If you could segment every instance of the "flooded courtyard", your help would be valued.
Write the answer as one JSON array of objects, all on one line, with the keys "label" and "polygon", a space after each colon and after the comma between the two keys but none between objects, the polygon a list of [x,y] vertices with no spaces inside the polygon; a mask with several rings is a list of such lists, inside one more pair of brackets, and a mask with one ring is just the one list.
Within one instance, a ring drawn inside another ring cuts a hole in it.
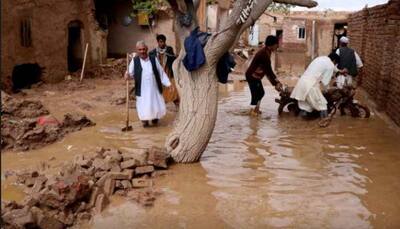
[{"label": "flooded courtyard", "polygon": [[[236,81],[221,87],[217,121],[212,138],[199,163],[184,165],[171,165],[167,176],[159,178],[155,185],[164,192],[156,201],[154,207],[148,208],[116,198],[104,212],[95,216],[89,225],[83,225],[90,228],[300,228],[400,228],[400,178],[400,135],[398,129],[392,127],[374,111],[370,119],[357,119],[347,116],[336,116],[329,127],[320,129],[316,121],[305,121],[287,114],[278,117],[277,104],[273,101],[278,95],[268,83],[264,82],[266,93],[261,106],[262,116],[255,118],[247,115],[250,94],[246,82]],[[163,146],[165,138],[172,128],[176,112],[172,106],[158,128],[143,129],[133,109],[133,131],[125,133],[120,131],[125,119],[124,106],[112,106],[100,99],[118,91],[123,92],[123,82],[96,81],[96,88],[65,94],[61,91],[43,91],[35,94],[34,99],[39,99],[57,117],[72,109],[78,109],[81,101],[93,101],[93,107],[85,112],[97,125],[71,134],[60,141],[40,149],[23,152],[2,152],[2,199],[21,200],[23,196],[22,190],[3,177],[6,171],[35,167],[41,161],[47,161],[54,169],[77,154],[91,151],[98,146],[123,148],[128,147],[144,148],[150,145]]]}]

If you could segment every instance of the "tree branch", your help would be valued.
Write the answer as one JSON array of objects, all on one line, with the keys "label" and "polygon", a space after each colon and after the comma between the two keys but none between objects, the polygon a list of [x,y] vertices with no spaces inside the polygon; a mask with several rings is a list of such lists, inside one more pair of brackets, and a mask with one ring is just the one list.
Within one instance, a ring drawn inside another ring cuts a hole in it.
[{"label": "tree branch", "polygon": [[197,11],[198,8],[200,4],[200,0],[193,0],[193,3],[195,11]]},{"label": "tree branch", "polygon": [[251,13],[248,19],[241,27],[238,33],[241,34],[238,36],[236,37],[233,43],[234,45],[240,38],[240,36],[245,30],[255,23],[260,16],[265,12],[268,7],[272,2],[272,0],[266,0],[262,1],[258,1]]},{"label": "tree branch", "polygon": [[313,8],[311,7],[315,7],[319,4],[315,1],[311,0],[272,0],[277,3],[288,4],[300,6],[304,7]]},{"label": "tree branch", "polygon": [[221,27],[221,30],[214,34],[210,39],[205,48],[207,61],[211,65],[216,64],[220,57],[224,54],[224,50],[228,50],[232,45],[235,40],[242,25],[235,24],[240,15],[242,10],[246,5],[248,0],[237,0],[234,4],[232,11],[229,15],[228,18]]}]

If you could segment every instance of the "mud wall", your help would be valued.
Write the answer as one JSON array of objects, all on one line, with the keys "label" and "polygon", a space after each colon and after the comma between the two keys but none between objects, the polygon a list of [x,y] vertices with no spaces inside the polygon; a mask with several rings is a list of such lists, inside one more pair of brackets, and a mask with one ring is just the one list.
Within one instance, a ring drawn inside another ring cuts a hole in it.
[{"label": "mud wall", "polygon": [[[283,31],[280,47],[277,53],[276,64],[276,69],[282,74],[286,74],[298,76],[302,74],[312,59],[314,50],[314,57],[325,55],[327,55],[332,51],[333,45],[334,27],[336,23],[346,23],[349,13],[345,12],[318,12],[296,11],[289,14],[284,14],[270,13],[270,16],[266,15],[261,15],[259,22],[261,30],[260,35],[260,40],[264,40],[266,35],[275,34],[278,29]],[[313,29],[313,21],[315,21],[315,46],[313,51],[312,45]],[[304,39],[299,38],[299,27],[305,28],[305,35]],[[276,17],[275,21],[272,16]]]},{"label": "mud wall", "polygon": [[[312,59],[312,52],[314,51],[314,57],[316,57],[329,54],[332,49],[332,40],[335,21],[331,20],[315,20],[315,45],[313,50],[312,46],[313,38],[313,19],[290,19],[284,21],[283,28],[283,42],[281,50],[278,54],[278,68],[282,71],[290,73],[297,76],[301,75]],[[298,30],[299,26],[305,28],[305,39],[298,39]]]},{"label": "mud wall", "polygon": [[358,52],[363,60],[364,66],[359,78],[361,85],[367,91],[377,104],[379,110],[384,111],[400,126],[400,45],[400,0],[392,0],[387,4],[364,9],[351,15],[349,19],[349,27],[348,32],[350,39],[350,46]]},{"label": "mud wall", "polygon": [[108,52],[109,56],[124,56],[126,52],[131,51],[129,52],[135,51],[136,42],[143,39],[147,44],[150,50],[157,46],[156,38],[156,34],[164,34],[167,38],[167,44],[175,48],[175,35],[173,31],[173,18],[166,13],[161,11],[157,14],[154,27],[150,30],[148,26],[141,26],[137,24],[137,20],[136,18],[127,26],[123,25],[124,17],[131,14],[132,4],[130,1],[120,1],[112,5],[112,10],[115,16],[115,20],[110,23],[108,28],[109,32],[108,37]]},{"label": "mud wall", "polygon": [[[82,26],[80,41],[82,51],[86,42],[90,43],[87,62],[88,65],[100,63],[106,59],[106,32],[101,30],[97,25],[94,15],[94,5],[92,0],[3,0],[1,2],[2,12],[1,17],[2,35],[1,76],[2,82],[9,82],[13,69],[16,65],[30,63],[36,63],[45,68],[42,79],[47,82],[56,82],[62,80],[68,73],[68,24],[72,21],[79,21]],[[30,29],[30,45],[22,42],[24,32],[26,36],[26,32],[27,22],[23,33],[23,21],[28,22]]]}]

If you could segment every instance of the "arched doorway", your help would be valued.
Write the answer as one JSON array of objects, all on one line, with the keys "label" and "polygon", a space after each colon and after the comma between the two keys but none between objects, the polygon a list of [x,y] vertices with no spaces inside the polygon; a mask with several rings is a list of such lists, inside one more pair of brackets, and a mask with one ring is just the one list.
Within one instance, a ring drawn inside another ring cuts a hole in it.
[{"label": "arched doorway", "polygon": [[82,66],[83,56],[82,35],[83,23],[77,20],[75,21],[71,21],[68,25],[68,69],[70,72],[74,72],[81,68]]}]

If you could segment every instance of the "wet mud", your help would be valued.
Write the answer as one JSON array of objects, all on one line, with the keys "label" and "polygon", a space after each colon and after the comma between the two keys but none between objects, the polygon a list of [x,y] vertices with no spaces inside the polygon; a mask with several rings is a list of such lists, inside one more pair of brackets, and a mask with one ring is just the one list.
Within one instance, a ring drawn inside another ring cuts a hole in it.
[{"label": "wet mud", "polygon": [[84,127],[88,127],[96,125],[84,115],[76,113],[68,113],[64,115],[64,120],[61,122],[54,117],[50,115],[49,111],[44,107],[40,101],[14,98],[1,91],[2,102],[1,121],[1,150],[21,150],[25,151],[31,149],[39,148],[52,143],[62,138],[68,133],[80,130]]},{"label": "wet mud", "polygon": [[[261,105],[262,116],[257,118],[246,115],[250,100],[250,93],[245,82],[236,81],[221,87],[217,122],[212,138],[199,163],[190,165],[171,165],[167,176],[160,177],[154,184],[164,193],[154,202],[153,208],[143,208],[140,204],[113,197],[110,204],[101,214],[96,215],[84,228],[207,228],[396,228],[400,226],[400,200],[398,191],[400,187],[400,134],[395,127],[389,126],[374,109],[369,120],[336,115],[327,128],[319,128],[317,121],[306,121],[287,113],[278,116],[278,105],[273,101],[278,95],[268,83],[264,82],[266,94]],[[162,147],[165,139],[172,127],[176,113],[170,103],[168,113],[157,128],[142,129],[133,108],[132,132],[123,133],[119,130],[124,126],[124,106],[110,103],[109,97],[124,90],[124,82],[94,81],[96,88],[81,92],[79,96],[93,106],[87,112],[97,125],[68,135],[61,141],[27,153],[2,153],[2,198],[20,200],[23,196],[19,187],[3,177],[7,170],[17,170],[35,165],[44,160],[55,159],[48,162],[51,168],[57,168],[64,160],[70,160],[79,152],[88,152],[98,146],[122,148],[144,148],[150,145]],[[55,91],[55,95],[50,97],[43,92],[37,97],[57,116],[66,111],[64,107],[82,109],[72,101],[78,94],[62,95]],[[365,99],[360,92],[357,99],[365,103]],[[290,85],[293,79],[286,79]]]}]

